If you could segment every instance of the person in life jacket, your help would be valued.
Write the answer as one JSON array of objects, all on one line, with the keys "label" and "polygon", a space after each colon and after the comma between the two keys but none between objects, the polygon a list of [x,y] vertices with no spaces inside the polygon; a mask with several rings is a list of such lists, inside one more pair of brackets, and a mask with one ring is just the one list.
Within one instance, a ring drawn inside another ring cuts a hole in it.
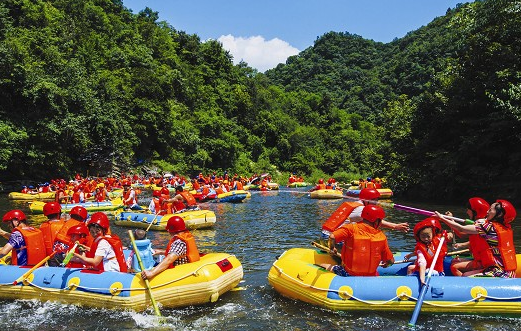
[{"label": "person in life jacket", "polygon": [[341,253],[342,265],[322,264],[321,266],[327,270],[344,277],[349,276],[378,276],[377,269],[382,262],[384,267],[388,267],[394,263],[394,257],[388,245],[386,236],[379,228],[382,220],[385,216],[385,211],[379,206],[369,205],[364,207],[362,214],[362,222],[345,224],[330,234],[328,244],[331,256],[337,254],[336,242],[344,241]]},{"label": "person in life jacket", "polygon": [[[481,257],[483,250],[487,251],[487,246],[478,244],[482,241],[481,240],[479,235],[476,234],[472,235],[468,235],[468,241],[461,243],[455,243],[453,246],[454,249],[464,249],[468,248],[472,254],[472,258],[467,258],[457,257],[452,259],[451,266],[451,271],[454,276],[461,276],[465,273],[474,270],[482,270]],[[479,222],[484,223],[488,211],[490,207],[489,203],[484,199],[477,197],[473,197],[468,200],[466,213],[468,217],[465,224],[473,224]],[[462,233],[456,232],[458,237],[467,237],[467,235]],[[449,216],[453,216],[451,212],[444,213]]]},{"label": "person in life jacket", "polygon": [[[429,217],[416,224],[413,231],[416,242],[415,251],[404,256],[404,260],[409,260],[412,256],[416,256],[415,263],[408,266],[407,275],[419,274],[419,277],[421,284],[425,284],[425,275],[428,273],[438,247],[440,247],[441,234],[441,226],[437,218],[433,217]],[[439,255],[433,268],[432,275],[437,276],[444,276],[444,270],[443,261],[448,251],[446,241],[444,242]]]},{"label": "person in life jacket", "polygon": [[184,220],[178,216],[173,216],[167,221],[166,230],[170,233],[171,238],[164,252],[165,257],[159,264],[149,271],[145,270],[141,272],[141,277],[144,279],[151,279],[166,269],[175,267],[175,266],[187,263],[199,261],[200,257],[199,252],[193,236],[186,228]]},{"label": "person in life jacket", "polygon": [[94,239],[94,240],[88,251],[80,254],[74,252],[74,258],[70,261],[75,262],[79,262],[103,271],[114,271],[127,272],[127,267],[123,250],[123,246],[121,240],[114,234],[109,235],[109,220],[106,214],[102,212],[94,212],[87,224],[89,232]]},{"label": "person in life jacket", "polygon": [[457,231],[471,235],[476,233],[480,237],[479,242],[475,245],[480,246],[482,269],[474,270],[464,273],[463,276],[478,275],[483,276],[509,278],[515,278],[517,266],[515,248],[511,224],[514,220],[516,216],[516,211],[512,204],[506,200],[499,199],[490,206],[484,222],[477,222],[471,225],[462,225],[453,220],[447,218],[438,212],[435,213],[442,221],[453,229]]},{"label": "person in life jacket", "polygon": [[20,210],[11,210],[4,215],[2,221],[8,224],[12,230],[8,237],[8,241],[0,250],[0,258],[2,258],[11,252],[11,265],[28,266],[36,265],[47,256],[44,245],[42,232],[38,229],[29,226],[25,214]]},{"label": "person in life jacket", "polygon": [[[145,270],[151,270],[156,264],[154,257],[156,251],[152,247],[150,239],[147,238],[147,232],[142,229],[135,229],[134,231],[135,243],[141,258]],[[140,272],[142,271],[138,260],[133,249],[126,260],[127,266],[130,272]]]},{"label": "person in life jacket", "polygon": [[[74,206],[69,213],[70,219],[66,220],[63,225],[56,234],[55,239],[53,245],[53,251],[57,253],[48,261],[48,266],[57,266],[61,265],[70,247],[74,246],[74,241],[71,241],[68,231],[70,228],[78,226],[83,225],[87,231],[86,234],[88,234],[88,231],[85,222],[88,216],[88,211],[84,207],[80,206]],[[82,242],[83,245],[87,244],[86,239],[85,242]]]},{"label": "person in life jacket", "polygon": [[318,190],[321,190],[326,189],[326,185],[324,184],[324,180],[321,178],[320,178],[317,185],[313,188],[310,190],[308,191],[310,192]]},{"label": "person in life jacket", "polygon": [[161,203],[160,199],[161,197],[161,191],[159,190],[154,190],[152,194],[152,198],[149,204],[148,208],[151,213],[155,214],[159,214],[159,213],[161,210]]},{"label": "person in life jacket", "polygon": [[[80,254],[85,251],[88,246],[89,241],[88,238],[92,238],[89,235],[89,231],[85,223],[81,223],[81,224],[71,227],[67,230],[68,243],[64,251],[64,252],[68,252],[77,242],[78,245],[74,252]],[[77,262],[69,261],[65,266],[69,268],[84,268],[87,266],[82,263]],[[60,263],[64,262],[63,258]]]},{"label": "person in life jacket", "polygon": [[137,195],[136,191],[131,187],[131,184],[129,180],[124,180],[123,183],[124,190],[123,195],[123,202],[125,206],[125,208],[133,210],[143,210],[143,208],[138,204]]},{"label": "person in life jacket", "polygon": [[58,233],[65,223],[65,220],[61,218],[61,205],[55,201],[46,203],[43,207],[43,213],[48,219],[40,224],[40,230],[42,231],[45,245],[44,246],[48,255],[52,254],[53,250],[53,245],[55,241],[57,233]]},{"label": "person in life jacket", "polygon": [[196,200],[192,194],[187,191],[184,191],[183,187],[179,185],[180,186],[176,186],[176,195],[168,201],[173,203],[173,208],[175,212],[179,212],[185,210],[185,209],[190,210],[198,210],[199,208],[197,204]]},{"label": "person in life jacket", "polygon": [[[377,204],[380,193],[375,189],[362,189],[359,194],[359,200],[355,201],[349,201],[342,203],[322,225],[322,233],[321,235],[322,239],[327,239],[330,233],[334,231],[344,224],[360,222],[362,218],[361,214],[365,206]],[[409,231],[409,225],[407,222],[397,223],[393,223],[382,219],[381,227],[403,232],[406,233]]]}]

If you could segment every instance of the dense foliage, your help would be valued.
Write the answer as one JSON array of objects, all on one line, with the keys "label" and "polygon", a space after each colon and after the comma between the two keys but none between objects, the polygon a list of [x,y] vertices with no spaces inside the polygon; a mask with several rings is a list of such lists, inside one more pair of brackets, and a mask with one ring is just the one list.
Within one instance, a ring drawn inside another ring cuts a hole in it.
[{"label": "dense foliage", "polygon": [[424,27],[388,44],[379,43],[347,33],[329,32],[317,39],[313,46],[263,75],[243,63],[234,66],[230,54],[216,41],[205,41],[158,20],[158,14],[149,8],[135,14],[126,9],[120,0],[5,0],[0,3],[0,163],[0,179],[46,178],[77,173],[106,174],[117,169],[156,168],[188,174],[201,170],[227,170],[239,173],[293,171],[314,177],[334,174],[345,179],[359,175],[387,177],[395,190],[428,197],[458,198],[462,195],[477,194],[487,197],[519,197],[519,189],[508,181],[519,176],[519,159],[521,84],[521,1],[491,0],[461,5]]}]

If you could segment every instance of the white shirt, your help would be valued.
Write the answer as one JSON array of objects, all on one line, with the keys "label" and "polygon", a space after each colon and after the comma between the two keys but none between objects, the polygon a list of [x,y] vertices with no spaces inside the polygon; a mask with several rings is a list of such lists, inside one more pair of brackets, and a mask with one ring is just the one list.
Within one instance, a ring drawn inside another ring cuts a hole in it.
[{"label": "white shirt", "polygon": [[99,256],[103,257],[103,267],[104,271],[120,271],[120,267],[116,258],[116,255],[114,250],[107,240],[101,239],[98,244],[95,254],[95,256]]}]

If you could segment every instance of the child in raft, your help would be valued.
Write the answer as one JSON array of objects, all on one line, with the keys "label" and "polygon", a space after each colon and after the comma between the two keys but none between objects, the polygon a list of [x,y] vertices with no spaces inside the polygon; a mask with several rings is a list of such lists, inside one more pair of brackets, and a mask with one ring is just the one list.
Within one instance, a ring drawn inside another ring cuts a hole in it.
[{"label": "child in raft", "polygon": [[[441,232],[442,228],[437,218],[433,217],[430,217],[416,224],[413,231],[417,244],[416,242],[415,251],[404,256],[405,261],[416,255],[416,259],[415,263],[408,266],[407,275],[419,274],[419,278],[422,285],[425,285],[425,276],[428,272],[440,243],[441,236],[451,237],[453,233],[443,234]],[[448,251],[446,243],[444,242],[437,260],[436,261],[432,275],[437,276],[445,276],[444,272],[443,261]],[[451,238],[446,239],[451,240]]]}]

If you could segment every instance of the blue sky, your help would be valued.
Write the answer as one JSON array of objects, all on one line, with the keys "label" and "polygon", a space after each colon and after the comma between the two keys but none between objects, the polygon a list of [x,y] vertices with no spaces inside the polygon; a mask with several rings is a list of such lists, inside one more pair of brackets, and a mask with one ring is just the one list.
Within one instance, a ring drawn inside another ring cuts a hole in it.
[{"label": "blue sky", "polygon": [[453,8],[459,3],[472,2],[468,0],[283,0],[133,0],[123,0],[124,5],[136,13],[148,7],[159,13],[160,20],[167,22],[176,29],[192,34],[197,34],[202,40],[213,39],[221,41],[224,48],[230,51],[236,64],[241,60],[262,72],[286,61],[288,56],[294,55],[311,46],[317,38],[330,31],[347,32],[380,42],[389,42],[423,26],[431,22],[434,18],[445,15],[448,8]]}]

